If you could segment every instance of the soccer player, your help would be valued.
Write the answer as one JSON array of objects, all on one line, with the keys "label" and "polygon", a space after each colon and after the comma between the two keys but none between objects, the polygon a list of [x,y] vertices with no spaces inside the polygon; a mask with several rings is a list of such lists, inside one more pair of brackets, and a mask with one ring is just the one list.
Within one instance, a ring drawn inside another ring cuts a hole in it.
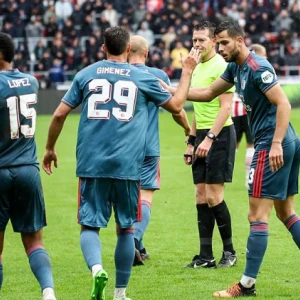
[{"label": "soccer player", "polygon": [[[143,261],[149,257],[149,254],[146,250],[142,242],[142,239],[149,223],[154,191],[160,189],[160,167],[159,163],[160,159],[159,130],[159,118],[158,120],[159,109],[152,101],[148,105],[149,116],[148,117],[148,128],[146,140],[146,148],[145,157],[142,166],[141,188],[140,193],[142,204],[142,218],[140,222],[135,223],[134,228],[134,234],[136,249],[136,254],[134,262],[134,265],[144,265]],[[150,73],[162,80],[167,84],[170,85],[170,81],[168,75],[163,71],[156,68],[149,67],[145,65],[146,60],[149,52],[148,43],[146,39],[139,35],[131,36],[130,42],[131,46],[128,58],[129,59],[129,63],[142,70]],[[179,125],[183,127],[184,131],[187,136],[190,134],[190,126],[186,113],[183,109],[179,114],[173,114],[173,117]]]},{"label": "soccer player", "polygon": [[36,145],[34,137],[36,122],[36,112],[38,88],[38,81],[30,75],[22,73],[16,69],[12,69],[12,62],[15,52],[13,40],[7,35],[0,32],[0,80],[1,84],[0,99],[0,210],[0,290],[3,280],[3,266],[1,257],[3,252],[5,229],[10,219],[14,231],[21,234],[22,242],[28,258],[31,269],[41,287],[43,300],[55,300],[51,263],[48,254],[43,246],[42,229],[46,226],[45,207],[36,150]]},{"label": "soccer player", "polygon": [[250,234],[247,242],[246,263],[244,274],[239,282],[222,291],[216,292],[212,295],[219,298],[229,298],[256,295],[255,282],[268,244],[268,221],[273,205],[278,217],[290,232],[296,245],[300,248],[300,219],[294,209],[294,195],[298,193],[298,181],[300,158],[300,141],[294,129],[289,121],[291,108],[290,104],[278,81],[274,69],[267,60],[251,52],[244,43],[244,32],[237,22],[225,21],[218,25],[215,33],[220,53],[229,64],[223,75],[205,89],[191,89],[188,97],[194,101],[209,101],[228,90],[234,85],[246,108],[250,128],[254,139],[255,151],[251,167],[249,185],[249,210]]},{"label": "soccer player", "polygon": [[[199,255],[195,255],[191,262],[185,267],[198,268],[216,268],[216,262],[213,254],[212,241],[214,226],[216,220],[223,244],[223,253],[217,267],[230,267],[235,265],[237,260],[237,256],[233,246],[232,239],[231,216],[228,208],[224,199],[224,183],[232,181],[236,144],[236,136],[233,123],[230,115],[233,91],[232,89],[215,98],[209,103],[193,103],[194,109],[194,114],[192,126],[192,135],[189,136],[187,148],[185,155],[185,162],[189,165],[192,163],[193,180],[195,185],[195,191],[198,229],[200,246]],[[216,53],[214,33],[215,24],[205,21],[195,26],[193,32],[193,47],[201,52],[201,61],[193,72],[191,87],[206,87],[222,74],[226,68],[227,64],[221,56]],[[194,151],[197,157],[192,161]]]},{"label": "soccer player", "polygon": [[173,97],[167,91],[163,89],[156,77],[127,63],[127,55],[130,50],[130,37],[128,32],[120,27],[113,27],[105,30],[103,49],[107,56],[107,60],[97,62],[79,72],[75,77],[71,87],[54,113],[50,126],[43,163],[43,168],[48,174],[52,173],[51,162],[57,168],[57,157],[55,149],[56,142],[67,116],[73,108],[82,105],[82,111],[78,130],[77,149],[77,175],[79,179],[79,196],[78,221],[81,226],[80,243],[83,255],[88,266],[92,273],[93,283],[91,299],[105,299],[105,287],[109,276],[102,267],[101,244],[99,237],[99,230],[106,227],[111,215],[112,208],[114,209],[117,228],[117,243],[115,251],[116,280],[114,295],[115,300],[129,300],[126,296],[126,288],[128,284],[135,253],[135,249],[133,233],[133,223],[139,219],[139,188],[148,124],[148,106],[149,100],[173,113],[178,113],[182,110],[190,84],[190,80],[192,72],[199,60],[199,51],[192,49],[189,55],[183,62],[183,70],[178,91]]},{"label": "soccer player", "polygon": [[[254,153],[254,149],[253,138],[250,132],[250,129],[248,124],[247,113],[242,101],[236,92],[234,94],[232,108],[232,118],[235,127],[237,140],[237,148],[238,150],[242,137],[244,133],[245,135],[247,146],[246,144],[245,167],[246,173],[245,180],[245,185],[248,189],[248,184],[251,164]],[[253,44],[250,49],[256,54],[265,58],[267,57],[266,52],[266,48],[259,44]]]}]

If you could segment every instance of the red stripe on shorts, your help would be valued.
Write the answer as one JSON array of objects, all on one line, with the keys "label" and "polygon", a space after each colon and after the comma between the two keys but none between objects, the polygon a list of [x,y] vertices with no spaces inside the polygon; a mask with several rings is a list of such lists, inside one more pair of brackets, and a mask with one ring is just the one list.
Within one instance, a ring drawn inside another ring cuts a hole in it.
[{"label": "red stripe on shorts", "polygon": [[261,196],[262,184],[264,172],[265,163],[267,151],[265,150],[263,150],[258,152],[258,158],[255,171],[254,178],[253,188],[252,195],[254,197],[260,198]]}]

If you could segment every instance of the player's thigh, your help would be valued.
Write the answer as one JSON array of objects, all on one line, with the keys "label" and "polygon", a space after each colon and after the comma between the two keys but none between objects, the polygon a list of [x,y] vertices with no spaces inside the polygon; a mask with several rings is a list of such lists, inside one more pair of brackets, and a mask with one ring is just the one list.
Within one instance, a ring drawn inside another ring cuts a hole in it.
[{"label": "player's thigh", "polygon": [[[196,184],[205,183],[206,179],[206,158],[198,157],[194,155],[194,159],[192,165],[193,182]],[[196,137],[194,150],[194,154],[196,150],[199,145],[204,139],[205,138],[208,131],[209,130],[197,130],[196,133]]]},{"label": "player's thigh", "polygon": [[241,120],[242,134],[244,131],[246,138],[247,144],[253,144],[254,142],[253,136],[252,136],[249,125],[247,115],[246,115],[239,117],[241,118],[240,122]]},{"label": "player's thigh", "polygon": [[0,231],[5,231],[5,229],[10,218],[10,207],[12,203],[12,175],[10,171],[11,170],[4,168],[6,169],[0,169],[0,179],[1,177],[0,184]]},{"label": "player's thigh", "polygon": [[232,118],[234,125],[236,133],[236,138],[238,144],[240,142],[242,138],[243,130],[242,126],[241,121],[242,116],[238,116],[236,117],[232,117]]},{"label": "player's thigh", "polygon": [[140,201],[140,181],[130,180],[118,180],[116,179],[114,183],[113,196],[112,194],[114,213],[115,211],[115,219],[117,224],[122,228],[130,228],[135,222],[140,221],[141,216]]},{"label": "player's thigh", "polygon": [[141,183],[141,188],[144,190],[155,190],[160,189],[160,157],[154,156],[146,156],[144,159],[142,166]]},{"label": "player's thigh", "polygon": [[218,184],[226,182],[231,182],[232,180],[234,164],[236,149],[236,135],[235,130],[233,125],[223,128],[219,134],[217,140],[213,142],[212,146],[210,150],[206,159],[207,166],[206,179],[206,184]]},{"label": "player's thigh", "polygon": [[103,228],[107,227],[108,222],[110,218],[112,210],[112,204],[113,188],[115,179],[105,178],[79,178],[79,193],[78,197],[79,201],[78,206],[78,223],[82,225],[94,228]]},{"label": "player's thigh", "polygon": [[[271,171],[269,163],[269,149],[267,145],[257,146],[254,154],[249,177],[249,195],[254,197],[278,200],[285,200],[287,196],[297,194],[298,190],[299,156],[297,153],[297,146],[296,142],[292,142],[283,146],[283,154],[284,164],[282,168],[275,172]],[[268,148],[268,149],[261,148],[263,147]]]},{"label": "player's thigh", "polygon": [[10,218],[14,231],[24,233],[30,233],[35,232],[46,226],[45,206],[40,175],[40,172],[37,166],[30,165],[12,168],[10,169],[13,174],[13,194],[12,192],[13,201],[11,205],[11,209]]}]

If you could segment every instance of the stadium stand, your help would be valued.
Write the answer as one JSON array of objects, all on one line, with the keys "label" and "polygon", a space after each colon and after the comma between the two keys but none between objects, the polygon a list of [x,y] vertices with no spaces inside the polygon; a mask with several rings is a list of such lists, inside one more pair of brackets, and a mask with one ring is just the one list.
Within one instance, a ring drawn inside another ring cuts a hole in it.
[{"label": "stadium stand", "polygon": [[244,27],[246,34],[246,43],[250,48],[252,43],[260,43],[266,47],[269,59],[280,77],[287,77],[300,75],[300,58],[299,54],[300,44],[300,0],[273,1],[263,0],[183,0],[76,0],[0,0],[0,30],[13,37],[17,51],[14,65],[22,71],[31,73],[42,82],[41,88],[50,87],[61,81],[70,81],[77,71],[94,62],[105,57],[101,49],[103,32],[107,27],[119,25],[127,29],[133,34],[138,34],[144,36],[152,47],[148,65],[162,69],[174,80],[180,78],[180,71],[176,62],[178,47],[190,49],[192,30],[193,26],[201,20],[208,20],[216,23],[230,18],[236,20]]}]

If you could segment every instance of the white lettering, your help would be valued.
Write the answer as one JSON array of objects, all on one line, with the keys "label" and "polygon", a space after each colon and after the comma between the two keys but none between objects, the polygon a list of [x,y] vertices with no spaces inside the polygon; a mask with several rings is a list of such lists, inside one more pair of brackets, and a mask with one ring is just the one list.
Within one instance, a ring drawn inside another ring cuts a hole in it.
[{"label": "white lettering", "polygon": [[130,76],[130,71],[132,70],[116,68],[109,67],[105,67],[107,68],[99,67],[101,68],[97,68],[97,74],[114,74],[124,76]]},{"label": "white lettering", "polygon": [[10,88],[17,88],[23,86],[31,86],[31,84],[29,80],[29,78],[20,78],[22,79],[11,80],[7,80],[8,84]]}]

